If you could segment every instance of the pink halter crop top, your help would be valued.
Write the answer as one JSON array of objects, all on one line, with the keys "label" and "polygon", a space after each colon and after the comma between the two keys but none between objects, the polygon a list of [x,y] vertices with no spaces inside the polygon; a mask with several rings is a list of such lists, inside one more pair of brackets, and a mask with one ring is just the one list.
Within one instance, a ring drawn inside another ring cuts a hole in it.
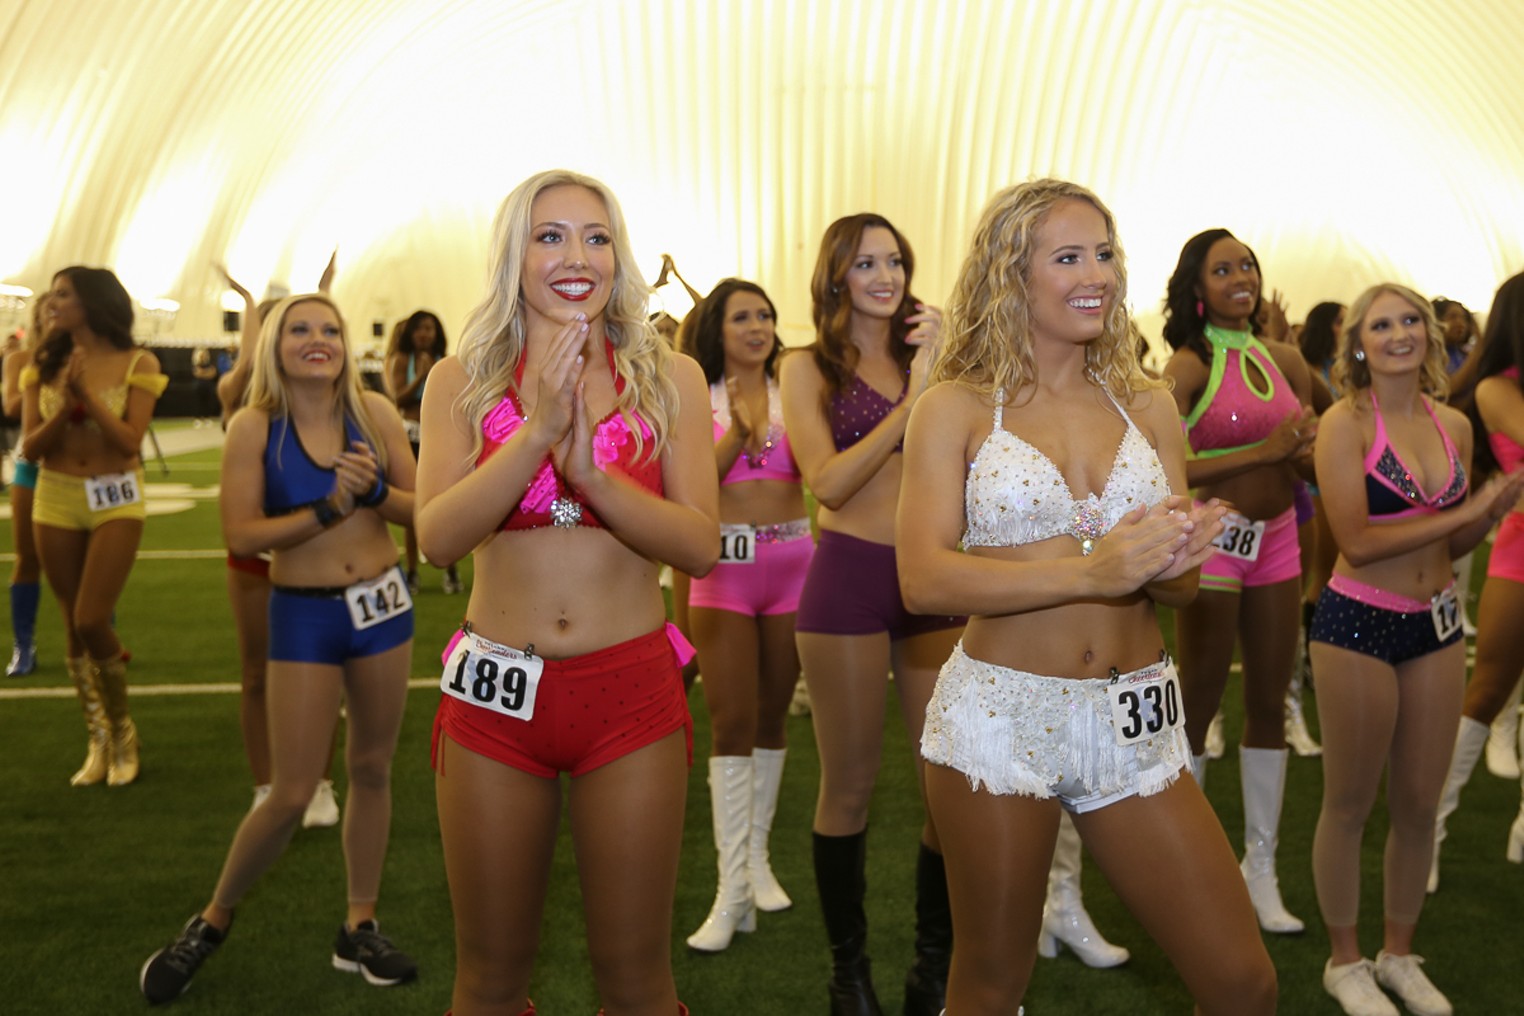
[{"label": "pink halter crop top", "polygon": [[[659,496],[663,494],[660,457],[647,458],[654,435],[647,423],[637,415],[633,417],[640,428],[644,444],[637,460],[634,434],[617,409],[595,424],[593,442],[593,461],[602,470],[616,469],[640,486]],[[499,528],[504,531],[538,528],[556,524],[552,509],[559,502],[574,503],[579,509],[574,526],[603,529],[602,521],[566,485],[548,456],[539,467],[520,501],[506,516]],[[479,467],[524,425],[524,414],[511,389],[482,420],[484,444],[476,463]],[[622,393],[627,382],[614,371],[613,344],[606,342],[606,350],[617,393]],[[515,383],[521,380],[524,364],[522,358],[515,372]]]},{"label": "pink halter crop top", "polygon": [[[1227,331],[1208,324],[1204,330],[1213,352],[1208,383],[1196,405],[1184,421],[1191,450],[1198,457],[1210,457],[1250,448],[1264,441],[1274,429],[1302,406],[1265,346],[1250,333]],[[1250,364],[1258,368],[1258,374],[1251,373]]]},{"label": "pink halter crop top", "polygon": [[1442,490],[1431,496],[1424,492],[1409,468],[1400,458],[1390,443],[1374,389],[1370,393],[1375,426],[1373,443],[1363,462],[1369,519],[1391,520],[1434,514],[1456,506],[1465,498],[1467,491],[1467,476],[1453,443],[1426,398],[1423,404],[1440,435],[1449,461],[1449,474]]},{"label": "pink halter crop top", "polygon": [[[768,378],[766,382],[769,412],[768,427],[762,452],[754,456],[744,450],[721,481],[721,486],[753,480],[770,480],[799,483],[802,478],[792,454],[783,425],[782,404],[776,379]],[[710,385],[710,397],[714,420],[714,439],[717,443],[731,427],[730,404],[725,384],[721,381]]]},{"label": "pink halter crop top", "polygon": [[[1506,434],[1498,431],[1489,431],[1488,436],[1489,444],[1501,470],[1506,473],[1518,468],[1524,461],[1524,448]],[[1515,366],[1502,371],[1502,376],[1507,377],[1517,382],[1519,377],[1519,368]]]}]

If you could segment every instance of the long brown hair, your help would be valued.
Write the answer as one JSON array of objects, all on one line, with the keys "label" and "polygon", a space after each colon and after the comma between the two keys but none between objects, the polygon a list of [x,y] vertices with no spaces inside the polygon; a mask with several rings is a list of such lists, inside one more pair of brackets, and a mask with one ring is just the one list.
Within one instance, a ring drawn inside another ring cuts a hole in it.
[{"label": "long brown hair", "polygon": [[872,213],[859,213],[835,220],[825,231],[811,282],[812,312],[817,338],[810,348],[816,365],[826,383],[823,393],[823,409],[829,414],[829,403],[849,381],[855,369],[858,353],[850,338],[850,326],[853,309],[846,277],[867,229],[876,227],[889,230],[898,246],[905,275],[903,297],[890,325],[890,352],[902,371],[907,373],[916,350],[905,341],[912,328],[906,319],[915,312],[916,300],[911,291],[915,257],[908,241],[885,217]]}]

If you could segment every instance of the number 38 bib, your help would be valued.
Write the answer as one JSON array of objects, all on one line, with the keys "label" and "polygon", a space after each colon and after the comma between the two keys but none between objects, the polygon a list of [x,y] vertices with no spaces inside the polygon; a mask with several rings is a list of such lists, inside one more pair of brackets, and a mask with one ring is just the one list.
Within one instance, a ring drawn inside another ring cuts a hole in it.
[{"label": "number 38 bib", "polygon": [[544,669],[543,660],[520,651],[493,643],[472,633],[465,633],[446,661],[440,684],[441,691],[464,702],[511,718],[528,721],[533,717],[538,684]]},{"label": "number 38 bib", "polygon": [[1265,520],[1253,521],[1244,516],[1234,512],[1228,512],[1223,519],[1224,529],[1214,542],[1219,552],[1227,556],[1250,562],[1257,561],[1266,526]]},{"label": "number 38 bib", "polygon": [[1107,687],[1117,744],[1124,747],[1156,736],[1165,731],[1179,727],[1183,721],[1179,683],[1172,668],[1150,677],[1142,677],[1123,683],[1113,683]]}]

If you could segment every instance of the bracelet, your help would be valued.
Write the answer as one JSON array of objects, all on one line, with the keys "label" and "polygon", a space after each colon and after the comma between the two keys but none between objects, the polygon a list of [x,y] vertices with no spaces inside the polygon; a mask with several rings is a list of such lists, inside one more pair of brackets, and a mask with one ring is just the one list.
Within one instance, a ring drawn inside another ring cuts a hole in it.
[{"label": "bracelet", "polygon": [[344,516],[337,509],[329,498],[325,497],[311,502],[310,507],[314,510],[317,520],[324,530],[342,520]]},{"label": "bracelet", "polygon": [[376,486],[363,497],[356,497],[355,502],[358,506],[374,508],[382,504],[389,497],[390,488],[383,479],[378,479]]}]

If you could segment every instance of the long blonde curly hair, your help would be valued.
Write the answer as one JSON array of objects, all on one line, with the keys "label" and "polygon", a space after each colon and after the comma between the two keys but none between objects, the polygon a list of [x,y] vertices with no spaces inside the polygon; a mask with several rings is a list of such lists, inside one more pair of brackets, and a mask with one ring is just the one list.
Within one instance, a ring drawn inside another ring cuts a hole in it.
[{"label": "long blonde curly hair", "polygon": [[296,294],[280,300],[264,317],[244,405],[265,412],[273,418],[281,419],[283,427],[289,427],[290,402],[280,357],[280,336],[288,313],[296,305],[309,302],[320,303],[330,308],[338,321],[344,348],[342,371],[335,383],[335,397],[332,403],[332,416],[336,425],[342,427],[346,416],[354,421],[363,438],[372,446],[383,473],[387,466],[386,447],[365,404],[364,390],[348,339],[345,320],[338,306],[326,293]]},{"label": "long blonde curly hair", "polygon": [[609,301],[604,311],[605,330],[613,349],[615,370],[627,383],[614,402],[637,441],[637,457],[645,446],[640,428],[629,418],[636,413],[650,426],[654,439],[646,455],[652,459],[664,449],[679,407],[678,390],[671,376],[671,351],[648,320],[647,305],[650,289],[638,267],[627,234],[626,223],[616,199],[605,183],[565,169],[537,173],[514,188],[501,205],[493,225],[487,295],[468,318],[457,353],[469,379],[457,403],[474,432],[473,461],[483,449],[482,420],[509,390],[519,394],[515,371],[524,354],[527,334],[521,288],[523,265],[532,226],[532,204],[540,192],[563,184],[583,187],[599,196],[607,209],[615,259],[615,273]]},{"label": "long blonde curly hair", "polygon": [[960,270],[947,305],[941,348],[930,369],[929,382],[952,381],[993,397],[1002,388],[1008,398],[1037,380],[1037,370],[1032,345],[1033,321],[1028,287],[1038,233],[1050,212],[1064,199],[1087,201],[1104,217],[1117,284],[1100,337],[1086,345],[1086,372],[1118,399],[1125,401],[1135,392],[1164,386],[1142,370],[1129,326],[1125,261],[1111,211],[1090,190],[1068,181],[1046,178],[1017,184],[997,192],[980,215],[969,253]]}]

